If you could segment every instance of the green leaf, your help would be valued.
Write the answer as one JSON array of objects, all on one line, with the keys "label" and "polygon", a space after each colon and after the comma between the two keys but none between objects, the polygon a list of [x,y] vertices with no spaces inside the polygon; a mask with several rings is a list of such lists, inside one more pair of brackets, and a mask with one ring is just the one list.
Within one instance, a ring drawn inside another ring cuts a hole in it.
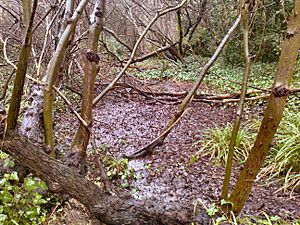
[{"label": "green leaf", "polygon": [[13,171],[10,175],[9,179],[11,180],[18,181],[19,180],[18,173],[15,171]]},{"label": "green leaf", "polygon": [[4,205],[9,203],[13,201],[13,196],[9,191],[5,190],[4,190],[0,192],[1,196],[0,198],[2,201],[2,202]]},{"label": "green leaf", "polygon": [[5,153],[1,151],[0,152],[0,159],[4,159],[8,157],[9,156]]},{"label": "green leaf", "polygon": [[211,217],[215,215],[216,213],[217,211],[218,213],[218,207],[217,209],[216,204],[212,204],[210,207],[210,208],[207,209],[207,214]]},{"label": "green leaf", "polygon": [[33,179],[34,178],[28,177],[27,176],[24,180],[24,184],[25,190],[30,192],[31,191],[35,190],[37,188],[37,184],[36,183]]},{"label": "green leaf", "polygon": [[0,222],[2,225],[1,221],[2,222],[6,221],[7,217],[8,216],[4,214],[0,214]]}]

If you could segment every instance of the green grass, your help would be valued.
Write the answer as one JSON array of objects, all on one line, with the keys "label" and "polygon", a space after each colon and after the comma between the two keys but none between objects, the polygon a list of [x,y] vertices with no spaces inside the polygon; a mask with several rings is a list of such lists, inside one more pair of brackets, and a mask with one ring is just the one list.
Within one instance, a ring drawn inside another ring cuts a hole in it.
[{"label": "green grass", "polygon": [[[141,79],[158,79],[156,80],[166,79],[188,81],[192,82],[196,80],[203,66],[208,60],[208,58],[190,56],[186,58],[186,65],[179,63],[176,65],[171,63],[166,60],[153,59],[138,65],[150,67],[154,65],[159,68],[146,70],[142,72],[136,72],[132,74]],[[216,62],[204,79],[203,83],[210,88],[212,93],[229,93],[236,92],[241,90],[241,84],[243,76],[244,68],[235,66],[225,65],[220,59]],[[254,64],[251,70],[251,74],[249,78],[248,87],[249,90],[262,89],[270,89],[272,86],[276,72],[277,63],[263,63],[259,62]],[[300,98],[298,93],[298,96],[294,95],[289,96],[288,106],[287,107],[292,110],[300,111]],[[298,60],[292,83],[292,88],[300,88],[300,60]],[[257,100],[257,102],[263,101],[265,100]]]},{"label": "green grass", "polygon": [[[286,110],[284,117],[275,136],[274,145],[271,149],[269,154],[261,171],[258,177],[266,177],[268,182],[281,181],[283,190],[292,193],[295,189],[300,187],[300,122],[300,113]],[[210,157],[216,165],[224,164],[226,160],[232,127],[229,124],[223,128],[218,127],[208,130],[204,135],[204,140],[198,142],[203,145],[196,154],[192,156],[191,161],[195,161],[201,157]],[[250,151],[260,124],[258,121],[254,121],[241,129],[238,135],[234,158],[236,163],[243,163],[246,159]]]},{"label": "green grass", "polygon": [[[154,69],[150,69],[142,72],[135,72],[133,75],[139,78],[144,79],[157,79],[159,80],[165,78],[176,80],[191,81],[195,81],[199,72],[202,67],[202,65],[203,59],[198,59],[194,57],[187,57],[186,61],[187,61],[186,65],[180,64],[182,63],[174,64],[169,61],[164,59],[160,60],[155,59],[149,62],[146,65],[151,67],[151,65],[158,65],[158,68]],[[141,63],[140,65],[145,65],[145,63]]]},{"label": "green grass", "polygon": [[[200,144],[202,146],[197,153],[193,157],[194,160],[200,157],[208,157],[213,160],[214,164],[219,165],[223,164],[227,158],[228,148],[230,140],[232,128],[232,124],[228,124],[224,127],[217,127],[207,130],[204,134],[204,139],[196,143],[198,145]],[[246,125],[238,134],[234,157],[235,161],[239,163],[243,163],[246,159],[251,149],[252,144],[254,139],[254,134],[251,130],[253,125]]]}]

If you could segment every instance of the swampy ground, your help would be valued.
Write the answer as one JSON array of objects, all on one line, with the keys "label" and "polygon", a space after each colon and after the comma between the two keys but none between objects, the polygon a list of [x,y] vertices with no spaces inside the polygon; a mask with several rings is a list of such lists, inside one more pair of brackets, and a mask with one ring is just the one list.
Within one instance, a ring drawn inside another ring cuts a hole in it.
[{"label": "swampy ground", "polygon": [[[198,161],[191,163],[191,158],[200,148],[199,140],[203,140],[203,133],[209,129],[218,126],[223,126],[234,121],[235,105],[211,104],[200,102],[193,102],[184,116],[167,138],[163,146],[156,148],[154,152],[147,156],[129,161],[129,167],[134,169],[136,175],[134,179],[129,179],[129,185],[124,188],[138,199],[150,198],[163,200],[168,202],[175,201],[183,202],[200,207],[209,207],[219,199],[224,175],[224,165],[215,165],[212,159],[200,156]],[[155,138],[178,109],[178,105],[146,98],[138,95],[131,89],[117,88],[106,96],[102,101],[98,103],[94,110],[93,136],[99,149],[98,153],[90,150],[89,159],[89,170],[88,177],[93,180],[98,180],[99,173],[94,164],[94,159],[99,152],[104,153],[116,159],[123,152],[131,152],[139,149]],[[300,192],[294,192],[293,197],[282,191],[277,191],[280,187],[280,183],[267,184],[262,180],[257,180],[241,216],[256,216],[261,217],[263,212],[270,216],[278,216],[287,221],[293,221],[300,218]],[[64,143],[70,143],[76,130],[77,123],[75,118],[66,109],[56,115],[58,120],[63,121],[62,126],[55,128],[60,134],[58,141]],[[68,224],[69,220],[73,224],[88,224],[89,217],[78,204],[70,200],[64,207],[64,223]],[[193,83],[187,82],[164,81],[151,85],[147,84],[147,90],[169,92],[188,91]],[[245,121],[254,117],[261,117],[264,107],[251,104],[246,107]],[[236,164],[233,171],[233,183],[241,166]],[[122,180],[116,179],[111,183],[121,189]],[[203,86],[200,90],[211,91],[208,87]]]}]

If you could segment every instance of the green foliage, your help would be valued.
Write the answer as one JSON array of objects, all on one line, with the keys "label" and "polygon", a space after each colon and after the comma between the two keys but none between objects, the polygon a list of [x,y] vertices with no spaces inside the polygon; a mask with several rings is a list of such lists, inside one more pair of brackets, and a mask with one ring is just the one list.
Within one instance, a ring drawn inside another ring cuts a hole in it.
[{"label": "green foliage", "polygon": [[[300,153],[300,114],[297,112],[292,112],[286,111],[285,116],[276,135],[274,140],[275,144],[269,155],[267,159],[267,164],[262,173],[271,174],[271,176],[269,179],[277,177],[278,178],[283,180],[283,189],[286,190],[290,188],[293,190],[297,187],[300,187],[300,159],[299,161]],[[282,179],[282,174],[286,176]]]},{"label": "green foliage", "polygon": [[[224,201],[223,199],[220,203],[220,204],[213,203],[209,205],[206,205],[201,199],[197,199],[196,204],[194,205],[194,209],[195,211],[199,203],[201,204],[206,211],[208,216],[211,218],[211,224],[217,225],[221,224],[240,225],[238,224],[249,225],[287,225],[292,223],[289,222],[284,220],[277,216],[271,216],[266,213],[267,212],[261,211],[259,215],[255,216],[238,216],[236,217],[232,212],[229,216],[225,214],[220,206],[220,205],[227,204],[229,203]],[[300,221],[294,220],[293,224],[298,225]]]},{"label": "green foliage", "polygon": [[120,58],[123,58],[125,56],[126,52],[126,51],[123,45],[121,44],[115,39],[113,37],[107,36],[106,39],[106,45],[109,50],[114,54]]},{"label": "green foliage", "polygon": [[[269,155],[266,160],[264,167],[259,176],[269,176],[269,180],[279,179],[283,181],[282,189],[287,191],[288,189],[292,191],[300,185],[300,163],[299,159],[300,151],[300,114],[297,112],[286,111],[283,119],[275,136],[274,143]],[[221,128],[216,127],[204,133],[204,140],[200,140],[199,143],[203,145],[198,152],[193,156],[191,158],[191,163],[200,157],[208,156],[212,158],[215,164],[220,164],[225,162],[226,160],[232,128],[230,124]],[[250,124],[246,125],[240,131],[237,138],[237,144],[235,148],[235,153],[234,158],[236,162],[240,163],[245,161],[251,148],[260,124],[257,120]]]},{"label": "green foliage", "polygon": [[103,162],[107,170],[107,174],[110,179],[116,179],[121,178],[121,187],[124,188],[128,188],[130,180],[137,178],[135,175],[134,170],[133,168],[129,167],[129,163],[128,159],[123,158],[119,159],[113,156],[108,155],[106,150],[107,150],[105,145],[101,147],[104,153]]},{"label": "green foliage", "polygon": [[129,167],[128,162],[129,164],[128,159],[118,159],[114,157],[110,156],[112,157],[105,157],[104,163],[105,163],[107,170],[108,177],[111,179],[121,178],[122,183],[121,184],[122,187],[125,188],[129,187],[129,182],[130,180],[135,178],[134,170],[133,169]]},{"label": "green foliage", "polygon": [[[280,44],[286,30],[286,20],[293,6],[292,1],[284,1],[284,8],[281,1],[266,0],[259,3],[255,15],[251,21],[250,45],[250,49],[253,55],[256,55],[258,61],[268,63],[278,61],[280,53]],[[216,48],[230,28],[237,17],[238,7],[238,1],[224,1],[218,0],[216,1],[210,1],[207,5],[207,10],[204,21],[196,30],[192,39],[189,43],[184,43],[188,47],[192,48],[195,53],[202,56],[208,56],[212,55]],[[237,30],[227,45],[222,55],[223,61],[228,65],[242,65],[244,56],[243,49],[243,39],[241,30]],[[226,12],[226,17],[224,17],[224,12]]]},{"label": "green foliage", "polygon": [[45,222],[47,211],[41,207],[49,202],[50,198],[45,198],[41,193],[40,195],[39,190],[46,190],[47,188],[44,182],[38,180],[31,177],[26,177],[24,180],[24,184],[20,186],[16,184],[19,180],[17,172],[13,172],[9,174],[4,174],[0,181],[0,224],[40,224]]},{"label": "green foliage", "polygon": [[[220,63],[216,63],[211,70],[211,73],[205,77],[204,82],[219,89],[232,92],[236,91],[240,91],[241,85],[244,69],[243,67],[237,67],[227,66]],[[253,65],[249,79],[248,86],[251,87],[251,86],[261,88],[271,88],[273,80],[275,75],[276,67],[276,63],[271,63],[267,64],[263,63],[258,63]]]},{"label": "green foliage", "polygon": [[[202,157],[208,156],[212,159],[216,165],[219,165],[226,161],[228,150],[228,148],[231,136],[232,127],[229,123],[226,127],[216,127],[212,129],[208,130],[203,134],[205,140],[201,140],[196,144],[201,144],[202,146],[198,152],[191,158],[194,159],[201,156]],[[250,130],[253,129],[249,124],[239,131],[236,144],[234,157],[235,161],[240,162],[238,163],[243,163],[248,155],[252,145],[254,136]]]},{"label": "green foliage", "polygon": [[[53,203],[53,201],[58,201],[51,196],[47,196],[41,193],[47,192],[47,187],[45,183],[39,179],[35,178],[31,176],[27,176],[22,182],[19,180],[18,173],[14,171],[0,175],[0,224],[6,225],[15,224],[43,224],[47,219],[47,210],[45,206]],[[0,161],[3,161],[1,166],[5,168],[14,166],[14,162],[8,158],[7,154],[0,151]]]},{"label": "green foliage", "polygon": [[201,61],[203,61],[193,57],[190,57],[186,58],[187,63],[185,65],[178,63],[177,65],[173,64],[166,60],[164,60],[154,61],[153,64],[159,65],[159,69],[152,69],[141,72],[136,72],[134,75],[139,78],[146,79],[159,79],[157,80],[166,79],[171,79],[189,81],[187,80],[192,81],[196,80],[200,69],[202,67],[201,62]]}]

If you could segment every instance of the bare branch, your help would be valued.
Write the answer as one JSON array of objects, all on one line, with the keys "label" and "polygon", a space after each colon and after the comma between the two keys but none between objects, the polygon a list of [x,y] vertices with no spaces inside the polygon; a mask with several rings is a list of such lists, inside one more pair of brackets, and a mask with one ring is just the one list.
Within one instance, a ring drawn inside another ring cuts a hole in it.
[{"label": "bare branch", "polygon": [[145,29],[137,41],[134,47],[130,57],[128,61],[121,71],[120,72],[110,84],[111,85],[108,85],[106,89],[103,90],[101,94],[100,94],[94,99],[93,104],[94,105],[98,103],[103,97],[106,93],[110,91],[117,82],[120,79],[134,59],[138,47],[145,36],[149,30],[156,21],[157,19],[166,14],[172,11],[174,11],[182,7],[187,1],[188,0],[183,0],[180,4],[174,7],[167,9],[166,10],[157,12],[153,19],[151,21]]}]

